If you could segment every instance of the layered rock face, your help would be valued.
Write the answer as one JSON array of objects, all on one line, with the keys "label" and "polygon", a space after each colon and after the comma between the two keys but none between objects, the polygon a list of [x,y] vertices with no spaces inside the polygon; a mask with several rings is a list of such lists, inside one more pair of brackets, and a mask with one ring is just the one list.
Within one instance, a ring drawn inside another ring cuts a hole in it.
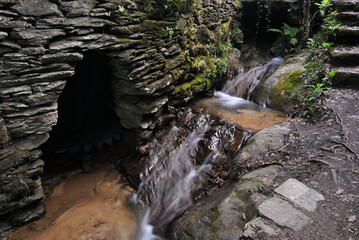
[{"label": "layered rock face", "polygon": [[52,126],[56,125],[58,117],[57,101],[69,78],[75,74],[75,65],[83,59],[83,54],[90,51],[106,56],[112,73],[112,89],[116,113],[123,127],[139,133],[149,133],[155,128],[161,115],[166,113],[170,107],[190,99],[198,93],[209,89],[213,84],[206,71],[212,64],[209,55],[209,49],[219,43],[229,41],[231,28],[238,28],[237,19],[240,2],[227,0],[217,1],[206,0],[201,3],[188,3],[184,1],[176,1],[185,5],[176,5],[166,1],[124,0],[1,0],[0,5],[0,189],[0,217],[13,222],[24,222],[34,219],[44,212],[43,201],[44,197],[39,176],[43,170],[44,162],[39,159],[41,152],[38,147],[47,140]]}]

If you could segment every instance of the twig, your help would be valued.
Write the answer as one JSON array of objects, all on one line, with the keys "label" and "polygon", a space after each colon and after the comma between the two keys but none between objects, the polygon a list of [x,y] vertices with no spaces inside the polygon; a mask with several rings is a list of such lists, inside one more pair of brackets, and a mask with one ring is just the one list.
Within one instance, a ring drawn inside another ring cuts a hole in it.
[{"label": "twig", "polygon": [[289,143],[286,144],[282,147],[277,150],[277,151],[281,151],[288,146],[289,146]]}]

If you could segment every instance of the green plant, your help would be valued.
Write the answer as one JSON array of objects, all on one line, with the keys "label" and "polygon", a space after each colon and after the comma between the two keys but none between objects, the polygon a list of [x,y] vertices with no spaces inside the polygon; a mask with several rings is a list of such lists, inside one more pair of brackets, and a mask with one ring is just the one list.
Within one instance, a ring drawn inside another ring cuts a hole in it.
[{"label": "green plant", "polygon": [[174,31],[172,27],[166,27],[166,29],[168,33],[169,38],[171,39],[173,37]]},{"label": "green plant", "polygon": [[227,60],[225,59],[217,59],[214,61],[218,72],[221,72],[227,65]]},{"label": "green plant", "polygon": [[308,85],[308,90],[304,100],[304,104],[305,108],[304,108],[299,112],[299,116],[302,117],[309,115],[312,115],[317,109],[321,108],[322,104],[322,100],[321,97],[325,89],[324,88],[324,84],[320,83],[318,83],[314,85]]},{"label": "green plant", "polygon": [[335,32],[341,24],[335,20],[336,11],[331,10],[332,0],[322,0],[320,3],[314,3],[318,6],[318,10],[315,15],[319,13],[322,20],[322,23],[320,29],[313,37],[308,39],[307,46],[307,62],[304,74],[308,82],[306,97],[305,95],[303,107],[299,115],[302,116],[311,115],[318,109],[322,108],[321,99],[322,94],[325,90],[331,87],[333,78],[336,72],[327,70],[326,64],[330,59],[330,50],[334,44],[329,40],[335,37]]},{"label": "green plant", "polygon": [[121,14],[122,13],[126,10],[125,9],[123,6],[119,5],[118,6],[118,10]]},{"label": "green plant", "polygon": [[286,38],[293,47],[297,45],[298,44],[298,40],[297,37],[296,37],[300,30],[299,28],[289,26],[288,24],[284,23],[281,29],[268,29],[269,32],[277,32],[279,33]]},{"label": "green plant", "polygon": [[242,44],[243,42],[243,33],[239,28],[235,28],[237,29],[234,29],[233,33],[233,37],[231,38],[235,41],[233,42],[237,44]]},{"label": "green plant", "polygon": [[230,42],[230,41],[223,42],[219,41],[216,46],[214,51],[216,56],[221,57],[221,56],[226,57],[228,56],[232,48],[232,46]]}]

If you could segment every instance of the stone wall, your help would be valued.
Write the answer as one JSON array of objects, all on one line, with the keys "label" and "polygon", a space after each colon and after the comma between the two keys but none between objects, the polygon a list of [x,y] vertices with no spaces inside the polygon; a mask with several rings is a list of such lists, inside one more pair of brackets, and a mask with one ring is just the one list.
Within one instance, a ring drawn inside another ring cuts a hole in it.
[{"label": "stone wall", "polygon": [[81,61],[85,52],[95,51],[108,57],[113,77],[113,97],[116,105],[115,110],[123,126],[139,133],[150,133],[159,123],[158,119],[173,105],[181,104],[190,99],[199,92],[207,90],[214,84],[206,75],[206,69],[215,67],[209,55],[210,47],[221,41],[229,41],[231,26],[238,26],[238,1],[224,0],[205,0],[184,11],[166,1],[153,0],[0,0],[0,7],[0,216],[11,222],[25,222],[40,216],[44,211],[43,201],[44,197],[39,176],[43,170],[44,162],[39,159],[41,152],[38,147],[47,140],[52,126],[56,125],[58,117],[57,108],[57,101],[69,78],[74,74],[75,64]]}]

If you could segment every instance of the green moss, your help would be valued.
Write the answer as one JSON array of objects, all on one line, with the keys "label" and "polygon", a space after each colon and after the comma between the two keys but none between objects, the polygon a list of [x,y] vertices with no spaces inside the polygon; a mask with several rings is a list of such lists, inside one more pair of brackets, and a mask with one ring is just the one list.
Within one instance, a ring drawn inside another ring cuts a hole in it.
[{"label": "green moss", "polygon": [[298,102],[298,97],[300,92],[302,88],[302,82],[301,73],[299,70],[295,70],[287,74],[282,75],[279,80],[276,86],[273,88],[271,93],[272,97],[271,101],[274,108],[279,108],[282,106],[290,104],[294,104]]},{"label": "green moss", "polygon": [[211,209],[208,215],[209,221],[210,223],[209,230],[211,237],[211,239],[217,239],[218,237],[218,231],[220,230],[219,228],[219,224],[215,224],[215,223],[218,219],[220,217],[220,213],[219,212],[218,207],[214,207],[216,208]]},{"label": "green moss", "polygon": [[175,87],[174,92],[174,94],[178,96],[179,97],[184,98],[185,102],[193,98],[194,94],[205,90],[209,90],[211,86],[211,80],[207,79],[204,74],[199,74],[191,81],[180,85]]},{"label": "green moss", "polygon": [[230,17],[229,20],[225,23],[223,23],[220,27],[219,34],[218,32],[219,41],[226,42],[224,41],[229,41],[230,39],[230,27],[232,20]]}]

